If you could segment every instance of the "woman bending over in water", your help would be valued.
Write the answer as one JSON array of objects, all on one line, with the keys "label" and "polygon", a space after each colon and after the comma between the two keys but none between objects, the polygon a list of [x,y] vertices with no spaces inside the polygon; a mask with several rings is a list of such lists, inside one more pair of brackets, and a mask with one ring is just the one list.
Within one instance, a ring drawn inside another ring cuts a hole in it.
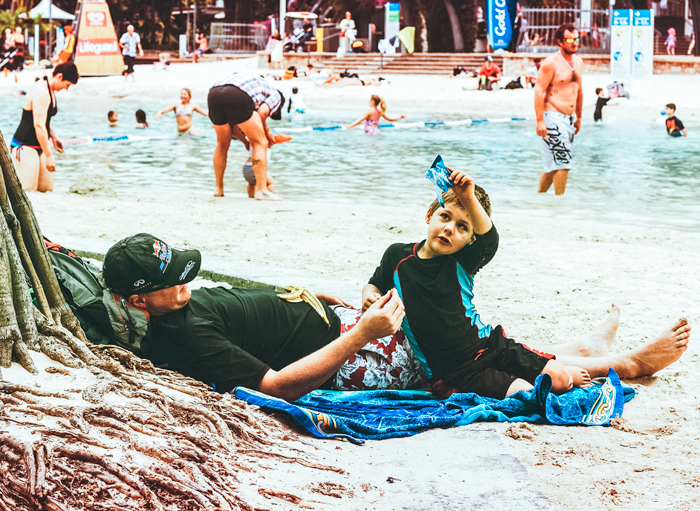
[{"label": "woman bending over in water", "polygon": [[369,135],[379,135],[380,133],[378,122],[380,117],[382,117],[391,122],[406,118],[403,114],[395,118],[388,117],[386,114],[386,104],[379,96],[373,95],[370,100],[370,108],[363,116],[351,124],[346,127],[350,129],[357,126],[364,121],[365,123],[365,132]]},{"label": "woman bending over in water", "polygon": [[56,92],[64,90],[77,83],[79,76],[76,66],[72,63],[64,63],[55,67],[52,76],[46,77],[42,80],[38,78],[33,87],[26,95],[20,123],[11,141],[11,147],[13,162],[23,189],[42,192],[53,191],[53,172],[57,169],[53,149],[58,153],[63,153],[63,143],[57,138],[50,121],[58,112]]},{"label": "woman bending over in water", "polygon": [[207,112],[199,107],[192,104],[190,102],[192,95],[190,89],[184,88],[181,92],[180,97],[181,103],[173,105],[160,111],[155,115],[155,119],[159,119],[162,115],[171,111],[175,112],[179,133],[197,134],[196,130],[194,129],[192,117],[194,112],[198,113],[205,116],[209,116]]}]

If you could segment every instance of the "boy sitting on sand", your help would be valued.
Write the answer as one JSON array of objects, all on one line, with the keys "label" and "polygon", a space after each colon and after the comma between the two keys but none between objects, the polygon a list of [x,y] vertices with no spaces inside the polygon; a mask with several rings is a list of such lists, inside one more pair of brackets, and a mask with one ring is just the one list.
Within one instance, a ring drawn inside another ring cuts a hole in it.
[{"label": "boy sitting on sand", "polygon": [[455,391],[476,393],[483,396],[501,399],[520,390],[531,390],[538,374],[545,373],[551,375],[554,393],[560,394],[577,387],[590,386],[590,376],[586,370],[558,363],[553,355],[536,351],[507,337],[500,326],[493,328],[481,320],[472,301],[474,275],[491,260],[497,251],[499,236],[490,219],[490,204],[487,194],[464,172],[450,169],[453,187],[443,195],[444,208],[435,199],[426,215],[428,230],[427,240],[413,244],[394,244],[387,249],[379,266],[362,293],[364,310],[392,288],[397,289],[405,307],[405,316],[402,327],[425,371],[434,383],[433,390],[443,398]]}]

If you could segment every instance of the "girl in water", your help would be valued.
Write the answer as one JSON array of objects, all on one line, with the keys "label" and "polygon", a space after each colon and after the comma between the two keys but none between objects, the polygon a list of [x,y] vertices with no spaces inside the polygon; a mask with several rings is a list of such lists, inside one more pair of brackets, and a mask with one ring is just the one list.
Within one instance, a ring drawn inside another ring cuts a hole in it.
[{"label": "girl in water", "polygon": [[350,129],[358,126],[363,120],[365,123],[365,132],[369,135],[379,135],[380,133],[378,122],[380,117],[382,117],[391,122],[406,118],[403,114],[396,118],[391,118],[386,115],[386,104],[379,96],[373,95],[370,100],[370,108],[363,116],[351,124],[346,127]]},{"label": "girl in water", "polygon": [[180,97],[181,103],[173,105],[160,111],[155,115],[155,119],[159,119],[164,114],[171,111],[175,112],[178,129],[178,133],[186,133],[192,135],[198,134],[194,128],[192,116],[194,112],[198,113],[205,116],[209,116],[207,112],[199,107],[190,103],[192,95],[190,89],[184,88],[181,92]]}]

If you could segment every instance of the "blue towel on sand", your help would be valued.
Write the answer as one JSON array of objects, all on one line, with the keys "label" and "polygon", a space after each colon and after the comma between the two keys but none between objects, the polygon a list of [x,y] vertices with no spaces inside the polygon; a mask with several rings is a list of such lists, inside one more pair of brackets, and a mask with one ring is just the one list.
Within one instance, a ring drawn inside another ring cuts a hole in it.
[{"label": "blue towel on sand", "polygon": [[506,422],[538,422],[559,425],[608,425],[611,419],[622,416],[624,404],[636,395],[636,391],[629,386],[622,384],[614,370],[610,369],[608,377],[594,380],[594,385],[585,389],[575,389],[559,397],[551,392],[551,377],[545,374],[538,376],[533,390],[518,392],[502,400],[487,398],[471,393],[454,394],[445,400],[438,399],[431,392],[385,390],[352,392],[316,390],[291,403],[242,387],[237,387],[232,392],[236,398],[261,407],[267,411],[283,411],[290,415],[312,435],[323,438],[345,439],[355,443],[364,443],[364,439],[381,439],[411,436],[431,428],[461,426],[477,421]]}]

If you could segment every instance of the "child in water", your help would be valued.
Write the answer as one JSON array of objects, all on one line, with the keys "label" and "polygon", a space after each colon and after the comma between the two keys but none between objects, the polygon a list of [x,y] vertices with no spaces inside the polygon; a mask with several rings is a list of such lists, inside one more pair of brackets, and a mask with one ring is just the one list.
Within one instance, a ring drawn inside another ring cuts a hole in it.
[{"label": "child in water", "polygon": [[686,130],[681,120],[675,116],[676,104],[670,103],[666,105],[665,111],[667,118],[665,122],[668,135],[674,137],[683,137],[687,136]]},{"label": "child in water", "polygon": [[372,95],[370,101],[370,108],[365,114],[347,127],[349,129],[356,127],[363,121],[365,122],[365,132],[369,135],[379,135],[380,133],[378,121],[380,117],[382,117],[391,122],[406,118],[403,114],[396,118],[391,118],[386,115],[386,104],[378,95]]},{"label": "child in water", "polygon": [[111,128],[112,127],[116,127],[117,125],[118,120],[118,116],[117,112],[113,111],[109,111],[108,114],[108,120]]},{"label": "child in water", "polygon": [[294,112],[303,114],[306,113],[306,106],[304,102],[302,97],[298,93],[298,88],[293,86],[292,90],[292,94],[289,99],[288,108],[288,113]]},{"label": "child in water", "polygon": [[149,127],[149,125],[146,119],[146,112],[141,109],[140,109],[136,111],[135,116],[137,123],[136,127],[137,129],[141,129]]},{"label": "child in water", "polygon": [[[252,159],[253,161],[253,150],[251,145],[249,152],[249,156],[242,168],[242,172],[243,176],[247,182],[247,191],[249,198],[255,198],[254,195],[256,180],[253,168]],[[269,191],[274,193],[274,181],[269,171],[267,173],[267,188]],[[271,151],[268,147],[267,152],[267,159],[270,160],[270,155]]]},{"label": "child in water", "polygon": [[597,101],[595,106],[594,117],[594,122],[602,122],[602,110],[605,105],[609,102],[611,98],[607,97],[602,88],[596,88],[595,90],[597,97]]}]

